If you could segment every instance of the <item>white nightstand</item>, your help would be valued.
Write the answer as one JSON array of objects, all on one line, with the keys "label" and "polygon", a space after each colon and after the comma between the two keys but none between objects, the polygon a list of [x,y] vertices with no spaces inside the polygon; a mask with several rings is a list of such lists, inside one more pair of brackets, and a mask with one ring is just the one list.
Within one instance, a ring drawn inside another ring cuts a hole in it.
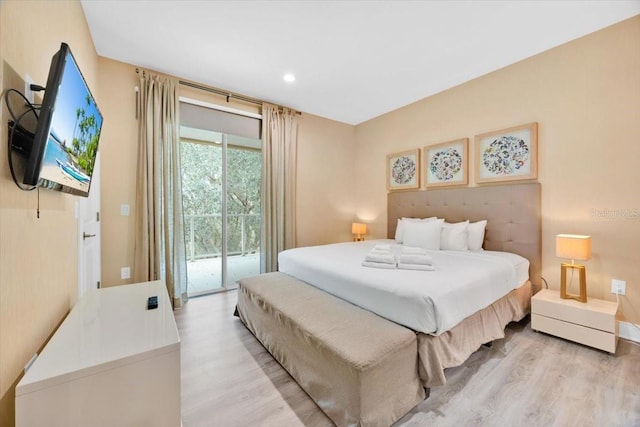
[{"label": "white nightstand", "polygon": [[615,353],[618,335],[616,316],[618,308],[618,303],[589,297],[586,303],[570,299],[561,299],[557,290],[543,289],[532,297],[531,308],[531,326],[533,330],[540,331],[612,353]]}]

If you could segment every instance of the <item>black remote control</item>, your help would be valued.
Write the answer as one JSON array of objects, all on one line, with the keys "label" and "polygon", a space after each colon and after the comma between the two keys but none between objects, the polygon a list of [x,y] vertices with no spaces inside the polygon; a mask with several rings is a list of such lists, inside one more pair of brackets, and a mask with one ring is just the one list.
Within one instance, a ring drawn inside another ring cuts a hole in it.
[{"label": "black remote control", "polygon": [[148,298],[147,305],[147,309],[149,310],[156,309],[158,306],[158,297],[156,296],[152,296]]}]

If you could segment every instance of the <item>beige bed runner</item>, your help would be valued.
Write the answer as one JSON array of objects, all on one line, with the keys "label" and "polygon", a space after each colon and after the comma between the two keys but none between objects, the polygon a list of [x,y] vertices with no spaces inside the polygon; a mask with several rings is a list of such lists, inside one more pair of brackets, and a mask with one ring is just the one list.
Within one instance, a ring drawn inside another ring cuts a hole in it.
[{"label": "beige bed runner", "polygon": [[278,361],[338,426],[388,426],[400,418],[425,397],[418,375],[417,339],[414,332],[281,273],[270,273],[240,280],[238,296],[238,312],[242,321]]}]

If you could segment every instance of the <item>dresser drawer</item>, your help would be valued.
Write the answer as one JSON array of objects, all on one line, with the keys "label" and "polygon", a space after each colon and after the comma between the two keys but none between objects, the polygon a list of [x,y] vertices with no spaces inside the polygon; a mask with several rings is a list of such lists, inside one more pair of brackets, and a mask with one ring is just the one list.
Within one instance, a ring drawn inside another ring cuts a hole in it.
[{"label": "dresser drawer", "polygon": [[533,313],[531,317],[531,328],[535,330],[547,333],[592,347],[613,353],[615,352],[617,341],[617,337],[615,333],[611,333],[548,317]]}]

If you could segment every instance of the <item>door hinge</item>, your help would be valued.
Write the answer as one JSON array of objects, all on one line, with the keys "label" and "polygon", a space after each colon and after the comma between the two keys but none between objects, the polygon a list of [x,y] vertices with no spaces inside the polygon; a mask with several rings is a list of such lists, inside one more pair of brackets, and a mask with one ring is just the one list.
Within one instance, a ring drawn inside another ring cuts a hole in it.
[{"label": "door hinge", "polygon": [[100,212],[96,212],[96,221],[99,222],[100,222]]}]

